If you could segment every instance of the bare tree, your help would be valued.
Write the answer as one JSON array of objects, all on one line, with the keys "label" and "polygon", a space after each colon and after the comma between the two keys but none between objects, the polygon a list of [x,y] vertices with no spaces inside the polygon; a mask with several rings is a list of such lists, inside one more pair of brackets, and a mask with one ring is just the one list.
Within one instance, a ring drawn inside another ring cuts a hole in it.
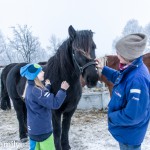
[{"label": "bare tree", "polygon": [[137,20],[133,19],[132,19],[128,21],[123,30],[122,35],[125,36],[129,34],[135,33],[139,33],[143,32],[143,30],[142,26],[140,26]]},{"label": "bare tree", "polygon": [[116,47],[115,49],[116,44],[121,38],[122,37],[117,37],[113,40],[112,45],[112,53],[115,54],[116,54]]},{"label": "bare tree", "polygon": [[0,55],[1,53],[0,58],[0,63],[1,65],[5,65],[9,63],[12,63],[14,58],[16,57],[12,57],[12,52],[6,42],[6,40],[3,35],[1,31],[0,33]]},{"label": "bare tree", "polygon": [[35,52],[35,56],[34,54],[35,58],[33,62],[37,62],[35,63],[40,62],[44,62],[48,61],[49,57],[49,56],[48,52],[44,49],[40,48],[42,49],[38,49],[40,50],[36,53]]},{"label": "bare tree", "polygon": [[5,46],[5,42],[4,37],[1,31],[0,32],[0,55],[4,50]]},{"label": "bare tree", "polygon": [[117,41],[121,38],[129,34],[136,33],[142,33],[143,31],[143,30],[142,26],[140,26],[137,20],[133,19],[132,19],[128,21],[125,26],[123,30],[121,35],[120,36],[115,38],[112,43],[112,48],[114,53],[115,49],[115,46]]},{"label": "bare tree", "polygon": [[148,38],[147,45],[145,52],[146,53],[150,52],[150,23],[146,25],[144,29],[144,33],[146,34]]},{"label": "bare tree", "polygon": [[49,41],[50,45],[46,48],[48,49],[50,54],[54,55],[57,51],[62,42],[61,41],[59,38],[55,38],[57,37],[53,34],[50,39]]},{"label": "bare tree", "polygon": [[39,51],[40,47],[40,43],[38,39],[38,37],[33,36],[31,31],[30,28],[27,27],[27,25],[22,26],[18,25],[16,26],[18,27],[12,27],[13,31],[13,39],[9,39],[10,45],[11,48],[16,50],[18,53],[23,59],[23,61],[30,63],[31,62],[34,60],[36,55],[34,54],[37,53]]}]

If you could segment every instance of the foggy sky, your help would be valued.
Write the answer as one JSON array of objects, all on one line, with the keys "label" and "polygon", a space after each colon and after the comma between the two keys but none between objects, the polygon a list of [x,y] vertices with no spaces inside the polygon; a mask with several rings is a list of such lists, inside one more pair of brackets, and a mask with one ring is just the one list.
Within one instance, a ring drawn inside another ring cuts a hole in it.
[{"label": "foggy sky", "polygon": [[43,47],[46,48],[51,35],[54,34],[58,38],[65,40],[68,36],[68,29],[69,25],[73,25],[74,28],[78,30],[86,29],[90,29],[95,32],[94,37],[95,42],[97,46],[97,56],[105,55],[106,54],[110,54],[112,50],[112,41],[118,36],[120,36],[122,31],[128,20],[133,19],[138,20],[140,25],[144,26],[150,22],[150,0],[73,0],[13,0],[0,0],[0,30],[6,35],[10,36],[12,33],[10,27],[18,24],[22,25],[26,24],[30,27],[33,32],[33,35],[38,36]]}]

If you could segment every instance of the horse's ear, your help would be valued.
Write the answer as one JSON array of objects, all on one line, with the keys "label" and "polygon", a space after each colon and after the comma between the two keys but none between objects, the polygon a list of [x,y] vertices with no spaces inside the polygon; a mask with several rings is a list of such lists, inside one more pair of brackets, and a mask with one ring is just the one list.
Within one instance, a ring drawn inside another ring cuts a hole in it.
[{"label": "horse's ear", "polygon": [[96,33],[91,30],[90,31],[92,34],[92,38],[94,33],[95,34]]},{"label": "horse's ear", "polygon": [[75,37],[76,35],[76,32],[72,25],[70,25],[68,29],[69,35],[72,41]]}]

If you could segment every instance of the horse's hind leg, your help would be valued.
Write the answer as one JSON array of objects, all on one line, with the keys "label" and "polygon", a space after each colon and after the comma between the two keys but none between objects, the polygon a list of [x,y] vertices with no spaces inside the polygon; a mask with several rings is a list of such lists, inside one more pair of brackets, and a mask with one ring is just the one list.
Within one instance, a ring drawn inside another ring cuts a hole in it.
[{"label": "horse's hind leg", "polygon": [[21,98],[16,98],[18,99],[12,99],[13,101],[14,106],[16,113],[19,124],[19,135],[21,142],[26,142],[28,140],[27,135],[26,120],[26,113],[25,115],[26,111],[25,104],[22,100]]},{"label": "horse's hind leg", "polygon": [[61,113],[57,111],[52,111],[52,117],[53,129],[54,141],[56,150],[62,150],[61,145],[60,136],[61,138]]},{"label": "horse's hind leg", "polygon": [[4,83],[4,80],[3,82],[1,78],[1,106],[0,104],[2,110],[3,109],[4,110],[11,109],[11,105],[9,96],[7,91],[6,86]]},{"label": "horse's hind leg", "polygon": [[10,97],[9,99],[8,93],[6,93],[7,95],[2,96],[1,99],[1,109],[3,110],[7,110],[11,109]]},{"label": "horse's hind leg", "polygon": [[67,150],[71,149],[70,144],[69,146],[69,141],[68,136],[70,127],[71,119],[71,118],[75,111],[75,109],[70,112],[65,112],[63,115],[62,125],[62,129],[61,140],[62,150]]}]

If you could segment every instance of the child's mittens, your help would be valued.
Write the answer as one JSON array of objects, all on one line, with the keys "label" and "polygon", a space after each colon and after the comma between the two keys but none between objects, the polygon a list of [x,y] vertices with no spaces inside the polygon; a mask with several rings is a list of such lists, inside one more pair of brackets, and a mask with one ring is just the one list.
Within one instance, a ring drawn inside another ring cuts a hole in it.
[{"label": "child's mittens", "polygon": [[51,85],[51,83],[49,79],[46,79],[45,81],[45,85]]}]

